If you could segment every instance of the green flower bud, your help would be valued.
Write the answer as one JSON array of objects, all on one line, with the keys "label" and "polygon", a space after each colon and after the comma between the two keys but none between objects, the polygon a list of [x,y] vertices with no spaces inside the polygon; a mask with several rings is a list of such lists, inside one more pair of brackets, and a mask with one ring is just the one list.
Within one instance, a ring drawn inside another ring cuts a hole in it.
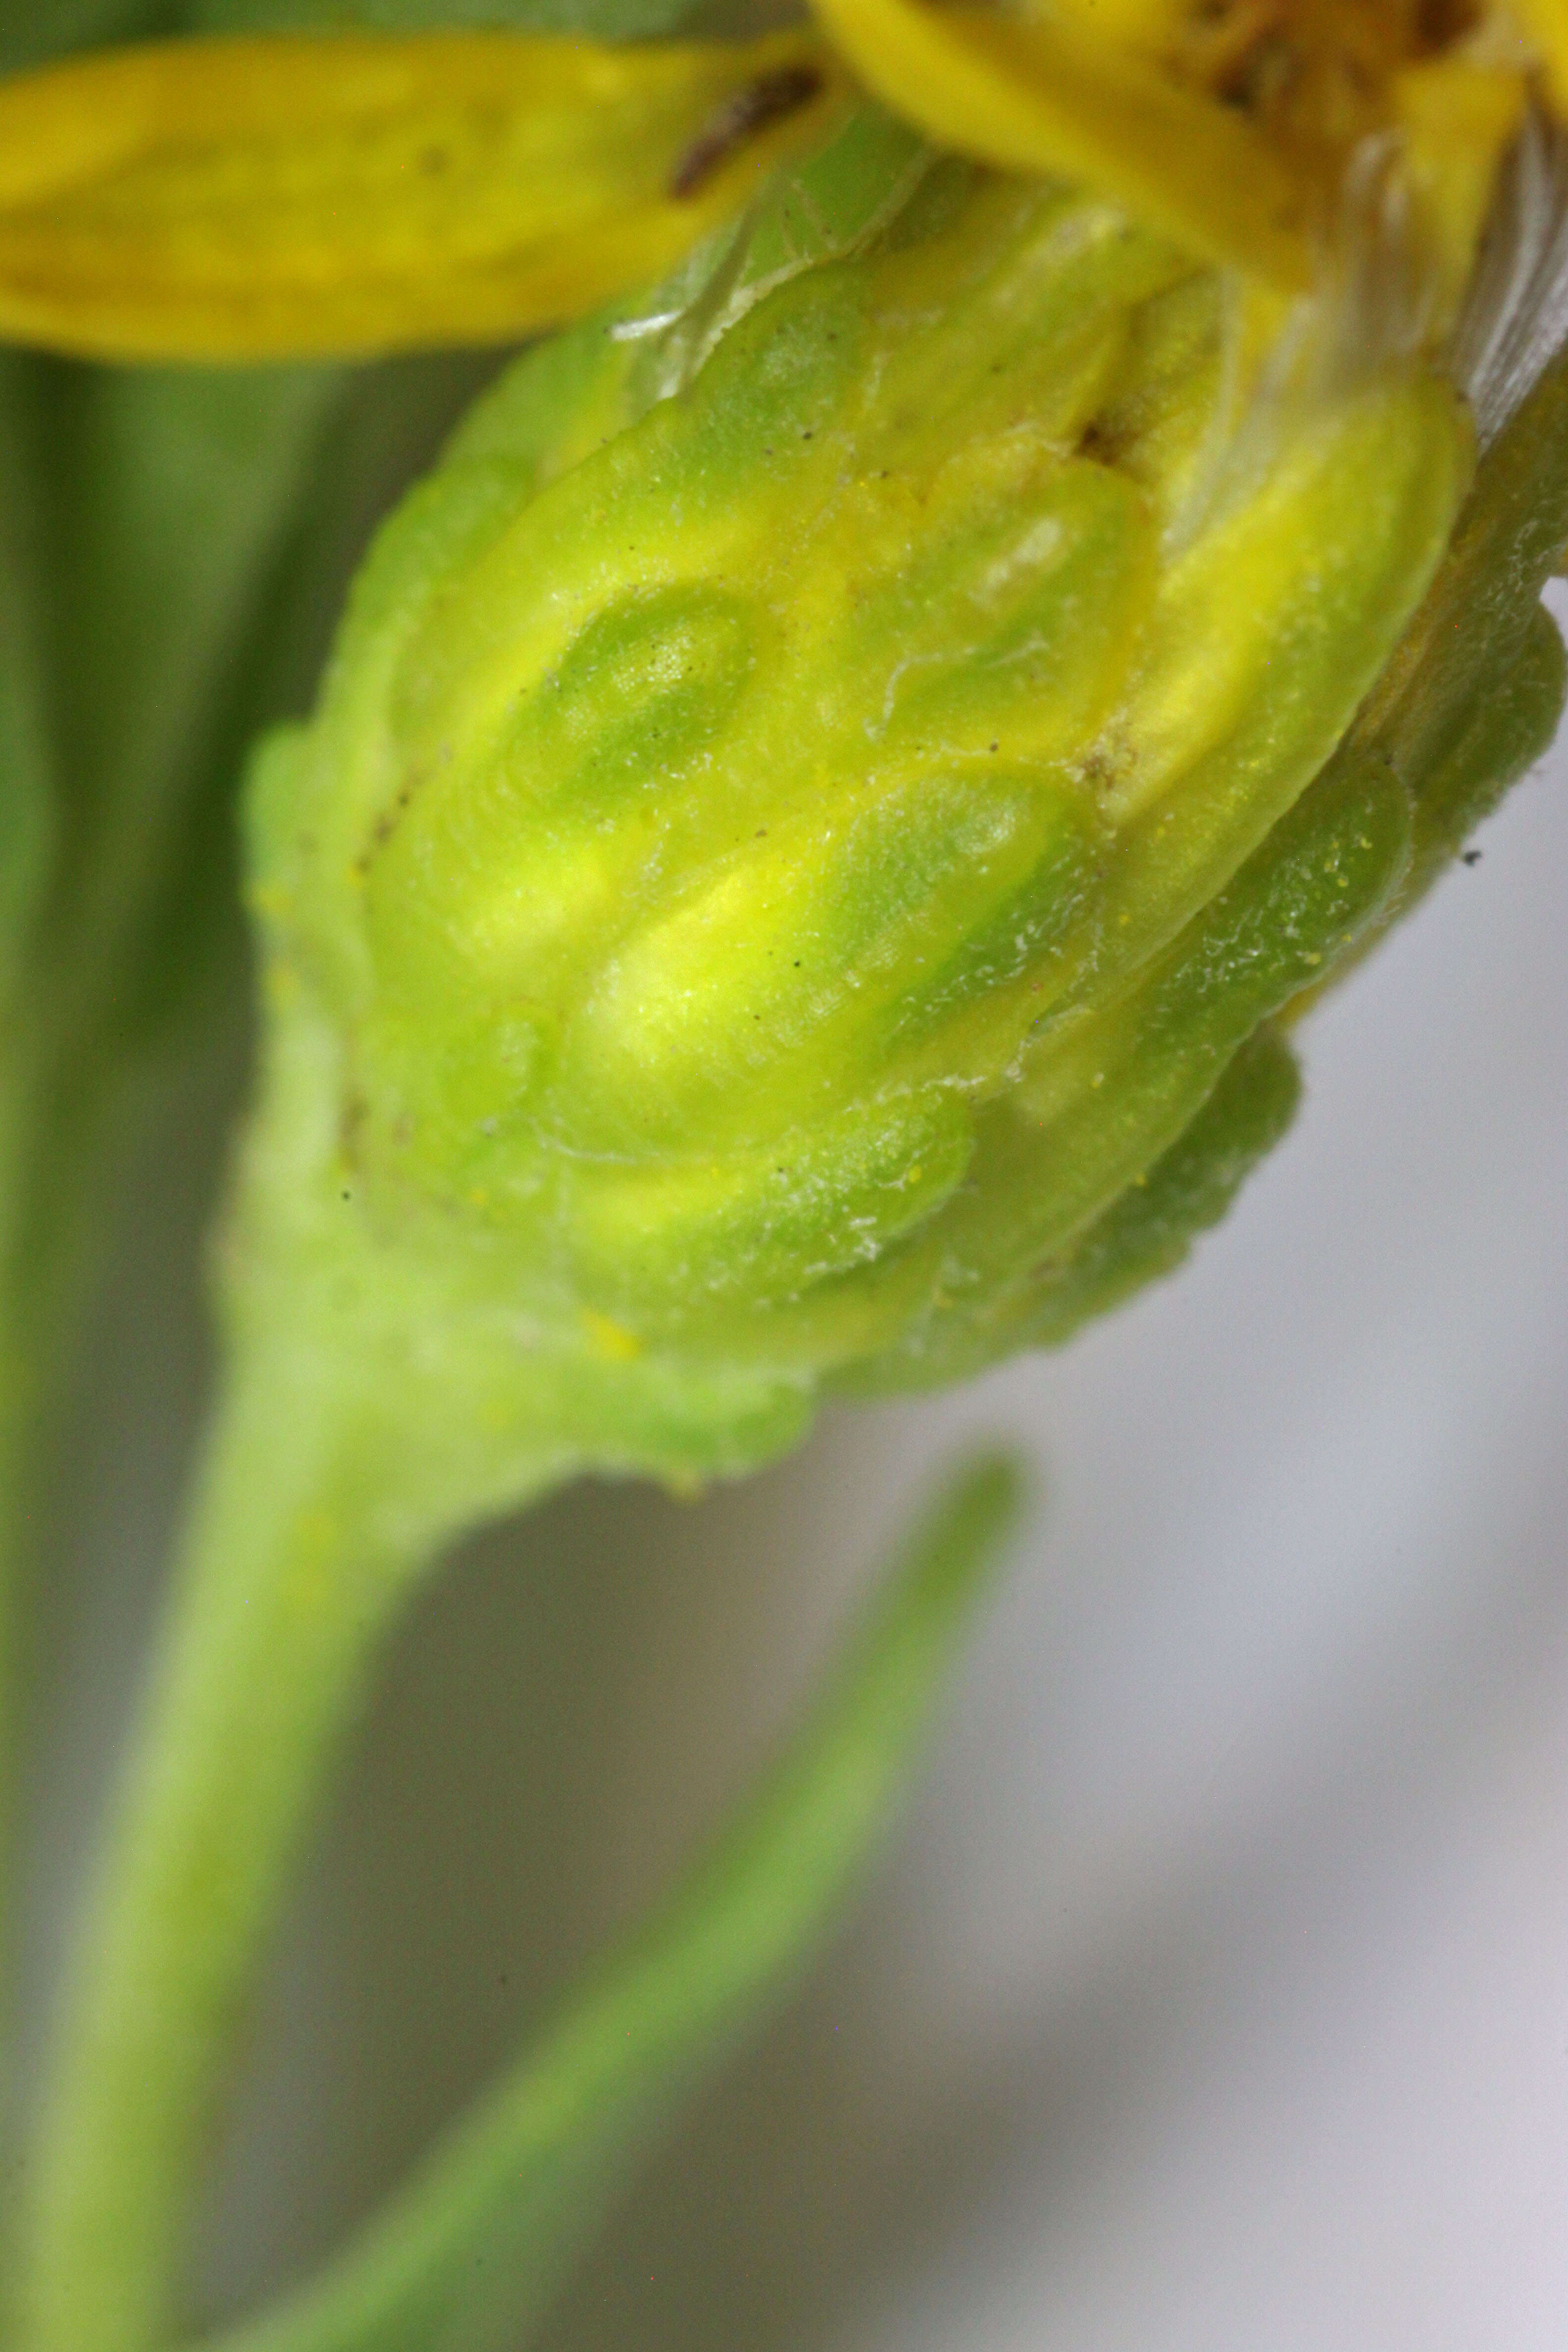
[{"label": "green flower bud", "polygon": [[[807,1397],[824,1379],[863,1389],[937,1380],[1066,1328],[1177,1257],[1289,1117],[1294,1077],[1268,1024],[1364,941],[1450,849],[1478,804],[1534,751],[1561,682],[1517,549],[1522,509],[1449,544],[1475,469],[1468,410],[1438,371],[1396,353],[1320,354],[1258,387],[1234,286],[1095,198],[937,159],[867,117],[652,318],[602,320],[523,359],[384,537],[361,584],[320,717],[266,761],[254,831],[279,1010],[306,1000],[333,1044],[334,1179],[382,1247],[466,1267],[458,1288],[507,1298],[547,1349],[605,1363],[748,1369]],[[1508,573],[1490,615],[1443,635],[1431,605]],[[1542,523],[1541,446],[1522,463],[1531,530]],[[1535,433],[1563,436],[1560,399]]]}]

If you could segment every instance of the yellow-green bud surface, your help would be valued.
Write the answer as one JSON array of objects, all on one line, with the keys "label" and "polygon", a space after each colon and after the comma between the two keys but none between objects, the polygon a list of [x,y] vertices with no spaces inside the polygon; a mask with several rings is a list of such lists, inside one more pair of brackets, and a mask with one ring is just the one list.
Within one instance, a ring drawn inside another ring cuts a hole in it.
[{"label": "yellow-green bud surface", "polygon": [[[522,359],[384,537],[359,587],[317,720],[262,760],[252,833],[278,1032],[305,1034],[333,1118],[316,1178],[391,1289],[416,1261],[462,1301],[505,1299],[524,1349],[603,1382],[697,1380],[716,1427],[732,1374],[754,1416],[776,1392],[793,1426],[824,1381],[863,1388],[940,1379],[1071,1324],[1176,1258],[1289,1118],[1294,1074],[1267,1024],[1388,917],[1444,825],[1421,830],[1415,779],[1353,725],[1433,584],[1475,470],[1465,404],[1430,364],[1376,352],[1305,365],[1264,391],[1246,367],[1236,288],[1094,197],[940,159],[868,116],[656,306],[595,321]],[[1470,799],[1537,749],[1539,715],[1472,746]],[[1533,640],[1542,710],[1559,689],[1552,656]]]}]

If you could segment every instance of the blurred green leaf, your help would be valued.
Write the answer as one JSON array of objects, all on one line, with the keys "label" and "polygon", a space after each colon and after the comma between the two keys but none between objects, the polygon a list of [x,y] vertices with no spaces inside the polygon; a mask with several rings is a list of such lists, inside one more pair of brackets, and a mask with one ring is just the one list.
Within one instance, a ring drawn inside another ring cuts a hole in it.
[{"label": "blurred green leaf", "polygon": [[579,33],[605,40],[630,40],[698,30],[750,30],[803,11],[748,5],[742,0],[189,0],[184,15],[190,29],[223,33],[310,29],[408,33],[448,27]]},{"label": "blurred green leaf", "polygon": [[51,786],[39,602],[39,528],[36,475],[39,426],[34,370],[21,356],[0,351],[0,990],[9,991],[14,952],[42,878],[50,821]]},{"label": "blurred green leaf", "polygon": [[42,1427],[61,1391],[123,1149],[143,1097],[142,1075],[180,1016],[232,1001],[247,952],[238,901],[235,803],[246,744],[268,722],[307,708],[349,579],[380,516],[424,466],[489,371],[489,360],[428,358],[354,371],[113,372],[0,352],[0,1584],[28,1514]]},{"label": "blurred green leaf", "polygon": [[0,0],[0,72],[19,71],[79,48],[152,37],[179,30],[183,13],[179,0]]},{"label": "blurred green leaf", "polygon": [[56,365],[46,458],[53,502],[55,722],[63,782],[62,837],[48,940],[69,993],[58,1016],[68,1035],[142,1036],[163,1013],[235,909],[232,802],[245,746],[259,727],[307,706],[349,575],[378,516],[426,462],[489,369],[484,362],[430,360],[364,370],[122,371]]},{"label": "blurred green leaf", "polygon": [[215,764],[231,768],[238,747],[224,741],[223,710],[239,669],[255,656],[255,628],[339,385],[332,372],[300,369],[267,374],[114,371],[58,366],[50,383],[50,430],[42,454],[50,520],[53,722],[61,782],[60,841],[47,943],[65,1000],[49,1010],[70,1039],[128,1027],[143,958],[161,950],[149,913],[162,899],[173,845]]},{"label": "blurred green leaf", "polygon": [[414,2178],[316,2284],[273,2314],[223,2338],[220,2352],[472,2352],[520,2341],[601,2219],[650,2131],[797,1964],[832,1917],[907,1783],[914,1752],[967,1632],[980,1587],[1016,1515],[1017,1479],[1005,1462],[987,1459],[957,1476],[909,1539],[884,1589],[795,1738],[702,1862],[657,1916],[571,1999],[552,2030],[452,2130]]},{"label": "blurred green leaf", "polygon": [[237,34],[289,30],[417,32],[448,27],[577,32],[605,39],[647,38],[679,31],[751,30],[805,14],[784,0],[0,0],[0,72],[19,71],[79,49],[192,32]]}]

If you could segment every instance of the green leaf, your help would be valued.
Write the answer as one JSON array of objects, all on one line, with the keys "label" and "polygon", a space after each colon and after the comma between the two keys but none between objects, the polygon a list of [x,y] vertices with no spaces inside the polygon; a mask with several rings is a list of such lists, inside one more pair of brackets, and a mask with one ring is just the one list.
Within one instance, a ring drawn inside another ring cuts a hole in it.
[{"label": "green leaf", "polygon": [[1018,1507],[1016,1473],[994,1458],[963,1471],[929,1510],[801,1729],[702,1862],[662,1909],[569,2000],[552,2028],[450,2133],[413,2179],[316,2284],[272,2314],[221,2339],[221,2352],[468,2352],[519,2341],[605,2210],[651,2129],[794,1969],[833,1916],[907,1783],[913,1754],[970,1623],[974,1600]]},{"label": "green leaf", "polygon": [[177,0],[0,0],[0,73],[22,70],[84,47],[153,37],[180,30],[182,13]]},{"label": "green leaf", "polygon": [[580,33],[599,39],[640,39],[689,30],[756,29],[759,17],[777,16],[740,0],[731,7],[715,6],[712,0],[189,0],[183,15],[190,29],[226,34],[310,29],[406,33],[446,28]]},{"label": "green leaf", "polygon": [[[33,457],[37,422],[30,367],[12,354],[0,352],[0,1297],[17,1290],[19,1196],[24,1189],[30,1103],[26,1056],[15,1045],[27,983],[26,951],[48,852],[52,783],[45,716],[37,592],[37,534]],[[10,1503],[26,1458],[31,1381],[20,1316],[0,1318],[0,2126],[5,2123],[9,2072],[6,2005],[12,1937],[9,1862],[22,1689],[15,1572],[18,1517]]]},{"label": "green leaf", "polygon": [[[85,634],[118,625],[115,647],[86,672],[99,678],[96,721],[75,779],[89,825],[73,928],[101,949],[105,929],[90,922],[89,892],[96,887],[121,910],[121,969],[100,974],[118,1035],[142,1038],[175,1013],[211,971],[217,943],[237,944],[236,793],[247,747],[262,728],[308,709],[353,572],[386,506],[426,464],[494,363],[484,358],[438,355],[351,370],[74,372],[92,405],[113,412],[118,462],[95,523],[74,625]],[[163,616],[146,631],[139,667],[116,663],[153,567],[167,584]],[[133,826],[142,860],[134,899],[126,889],[132,868],[107,843]],[[121,764],[106,779],[100,750],[120,746]]]},{"label": "green leaf", "polygon": [[37,452],[41,424],[33,364],[15,353],[0,352],[0,985],[8,994],[22,932],[40,886],[47,853],[52,784],[47,734],[38,589],[40,520],[37,495]]},{"label": "green leaf", "polygon": [[192,371],[125,373],[61,366],[53,373],[51,429],[44,457],[53,509],[55,725],[63,784],[62,833],[50,941],[68,997],[53,1013],[68,1034],[94,1034],[112,1005],[115,1023],[149,948],[149,908],[160,899],[172,844],[214,768],[234,773],[238,748],[226,739],[223,704],[249,648],[258,616],[339,387],[333,373],[310,370],[222,375]]},{"label": "green leaf", "polygon": [[680,29],[756,29],[760,19],[777,19],[778,9],[749,5],[743,0],[0,0],[0,71],[19,70],[71,51],[189,31],[230,34],[303,29],[412,32],[447,27],[579,32],[605,39],[651,37]]},{"label": "green leaf", "polygon": [[[24,635],[26,585],[36,611],[27,625],[29,728],[46,740],[54,772],[54,851],[31,1025],[48,1024],[80,1091],[80,1055],[108,1041],[144,1038],[226,924],[237,929],[232,805],[246,744],[260,727],[307,708],[348,580],[382,511],[427,462],[494,362],[429,357],[365,369],[109,370],[0,355],[15,400],[0,403],[0,466],[26,479],[31,500],[25,582],[10,583],[16,502],[0,479],[0,564],[6,568],[4,646]],[[0,751],[16,695],[0,686]]]}]

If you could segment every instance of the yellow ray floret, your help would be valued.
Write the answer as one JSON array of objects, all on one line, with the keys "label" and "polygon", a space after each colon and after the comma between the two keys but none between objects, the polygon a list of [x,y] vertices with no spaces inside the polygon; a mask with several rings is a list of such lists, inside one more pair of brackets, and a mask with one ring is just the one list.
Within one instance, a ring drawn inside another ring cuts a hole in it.
[{"label": "yellow ray floret", "polygon": [[1129,17],[1147,18],[1151,9],[1113,5],[1103,28],[1072,12],[1037,20],[967,8],[938,9],[910,0],[816,0],[816,9],[867,85],[940,142],[1014,170],[1040,173],[1102,189],[1153,226],[1209,258],[1236,262],[1289,291],[1306,286],[1313,269],[1302,186],[1251,124],[1149,64],[1121,35]]},{"label": "yellow ray floret", "polygon": [[939,141],[1009,168],[1049,173],[1100,188],[1191,249],[1288,292],[1308,284],[1340,233],[1348,168],[1356,151],[1382,142],[1390,163],[1402,159],[1418,213],[1411,230],[1426,247],[1436,325],[1452,310],[1472,259],[1500,153],[1521,121],[1531,58],[1559,75],[1568,99],[1568,23],[1563,0],[1529,0],[1518,21],[1465,0],[1038,0],[1016,11],[932,5],[926,0],[816,0],[816,10],[867,84]]},{"label": "yellow ray floret", "polygon": [[1514,0],[1515,12],[1531,37],[1541,60],[1557,112],[1568,115],[1568,0]]},{"label": "yellow ray floret", "polygon": [[1025,0],[1011,7],[940,6],[928,0],[813,0],[825,32],[790,32],[752,43],[626,46],[492,33],[191,40],[96,56],[0,85],[0,335],[104,358],[247,359],[504,340],[554,325],[668,269],[699,236],[737,209],[779,162],[818,142],[855,79],[941,143],[1003,168],[1091,186],[1198,257],[1239,268],[1259,299],[1278,302],[1332,273],[1358,156],[1403,177],[1408,239],[1426,290],[1426,328],[1436,337],[1451,320],[1470,269],[1501,154],[1521,120],[1531,85],[1568,113],[1568,0]]},{"label": "yellow ray floret", "polygon": [[668,268],[699,236],[732,212],[787,152],[819,140],[846,83],[819,37],[794,32],[747,44],[630,47],[500,34],[226,39],[172,43],[97,56],[0,84],[0,334],[91,356],[230,360],[503,340],[559,322]]}]

